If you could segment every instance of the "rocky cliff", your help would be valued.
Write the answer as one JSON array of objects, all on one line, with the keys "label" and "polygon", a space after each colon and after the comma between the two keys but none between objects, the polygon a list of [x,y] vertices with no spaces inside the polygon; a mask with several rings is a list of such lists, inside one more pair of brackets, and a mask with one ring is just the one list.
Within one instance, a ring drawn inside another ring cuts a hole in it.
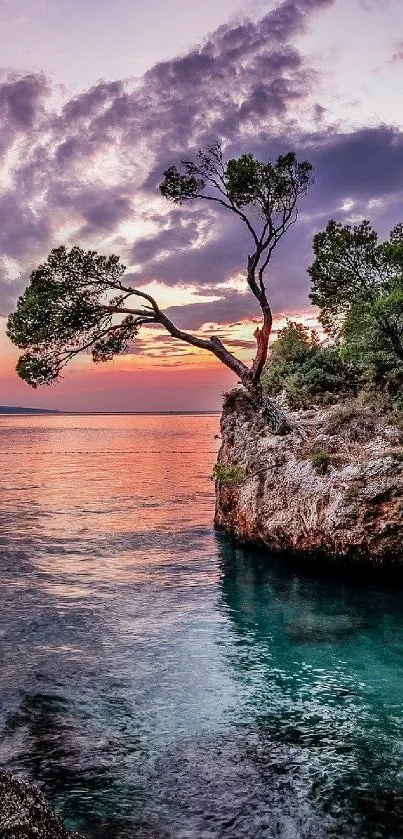
[{"label": "rocky cliff", "polygon": [[403,568],[403,434],[374,408],[350,404],[293,413],[292,418],[302,432],[277,437],[270,432],[264,418],[254,410],[245,391],[235,390],[226,396],[221,422],[221,443],[216,470],[216,525],[241,541],[266,545],[271,551],[292,553],[296,558],[358,566],[364,563],[374,568]]}]

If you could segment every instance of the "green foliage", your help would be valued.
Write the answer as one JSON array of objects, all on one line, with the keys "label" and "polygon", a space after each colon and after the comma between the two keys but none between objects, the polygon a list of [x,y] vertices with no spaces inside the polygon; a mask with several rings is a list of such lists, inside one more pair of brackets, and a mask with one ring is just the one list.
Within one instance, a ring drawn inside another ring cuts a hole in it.
[{"label": "green foliage", "polygon": [[205,187],[205,180],[201,177],[197,177],[189,172],[182,173],[174,166],[170,166],[164,173],[164,180],[160,186],[160,191],[163,196],[174,201],[176,203],[181,204],[185,201],[194,199],[202,192]]},{"label": "green foliage", "polygon": [[389,401],[389,406],[388,417],[391,424],[396,426],[402,433],[403,429],[403,397],[397,397]]},{"label": "green foliage", "polygon": [[328,452],[320,451],[311,454],[309,458],[313,469],[317,475],[323,476],[327,474],[332,464],[332,457]]},{"label": "green foliage", "polygon": [[314,237],[314,261],[308,270],[312,280],[311,300],[319,309],[319,318],[328,332],[338,337],[340,345],[339,355],[342,362],[356,370],[363,389],[376,401],[386,401],[384,406],[398,417],[400,413],[399,400],[403,385],[403,225],[399,224],[391,232],[388,240],[379,244],[377,234],[368,221],[364,220],[354,227],[330,221],[325,230]]},{"label": "green foliage", "polygon": [[253,203],[259,193],[261,186],[263,171],[262,173],[263,165],[251,153],[242,155],[241,158],[229,160],[226,172],[227,187],[229,196],[236,206],[243,207]]},{"label": "green foliage", "polygon": [[286,326],[279,331],[276,342],[273,345],[271,351],[271,360],[279,362],[298,363],[303,361],[314,351],[319,347],[319,339],[316,331],[300,323],[288,320]]},{"label": "green foliage", "polygon": [[[125,269],[117,256],[100,256],[96,252],[62,246],[52,250],[46,261],[31,274],[29,285],[18,301],[17,310],[8,318],[7,333],[13,343],[25,351],[17,363],[17,373],[33,387],[55,382],[68,362],[81,352],[90,352],[95,362],[108,361],[116,355],[127,351],[141,326],[158,323],[173,337],[200,348],[210,351],[252,388],[258,381],[268,341],[268,330],[261,330],[256,364],[250,370],[229,351],[215,336],[205,339],[177,328],[148,293],[122,284]],[[267,325],[270,316],[270,307],[267,299],[263,276],[275,247],[297,217],[299,197],[305,194],[312,179],[312,167],[307,161],[298,162],[294,152],[278,157],[275,163],[262,163],[251,154],[245,154],[224,164],[220,143],[215,143],[199,151],[195,161],[187,160],[166,170],[160,188],[161,194],[176,203],[199,199],[215,202],[236,214],[246,226],[253,240],[254,251],[247,258],[247,281],[250,290],[258,300]],[[133,308],[126,300],[140,297],[139,307]]]},{"label": "green foliage", "polygon": [[316,234],[313,241],[313,247],[315,258],[308,271],[312,281],[312,290],[310,298],[320,311],[320,320],[329,333],[337,333],[346,313],[350,307],[352,300],[361,299],[368,282],[372,290],[378,279],[375,270],[375,252],[377,245],[377,234],[366,220],[354,227],[330,220],[325,230]]},{"label": "green foliage", "polygon": [[356,502],[360,495],[360,491],[358,487],[356,486],[350,486],[345,492],[345,493],[344,497],[347,502]]},{"label": "green foliage", "polygon": [[265,220],[269,220],[294,208],[297,197],[305,194],[312,181],[312,165],[306,161],[298,162],[295,153],[289,153],[278,157],[275,163],[262,163],[249,153],[224,163],[220,144],[216,143],[198,152],[196,161],[186,160],[181,162],[180,167],[172,166],[164,172],[164,177],[160,187],[161,194],[178,204],[198,198],[214,200],[230,209],[242,211],[249,207]]},{"label": "green foliage", "polygon": [[292,408],[305,408],[316,403],[329,403],[338,398],[344,398],[355,393],[357,388],[357,382],[353,369],[342,361],[336,348],[322,348],[319,343],[317,333],[300,324],[289,321],[286,327],[280,331],[277,339],[272,346],[269,359],[262,376],[262,384],[265,394],[274,395],[284,391]]},{"label": "green foliage", "polygon": [[213,479],[222,485],[229,485],[238,483],[244,479],[246,474],[245,469],[242,465],[237,464],[227,465],[216,464],[213,471]]},{"label": "green foliage", "polygon": [[392,231],[387,241],[379,244],[377,234],[368,221],[364,220],[354,227],[330,221],[324,231],[315,235],[313,244],[315,259],[308,271],[312,281],[311,301],[319,308],[319,318],[327,331],[342,338],[344,358],[359,364],[364,368],[379,364],[381,368],[389,363],[387,356],[392,356],[392,364],[403,363],[403,225],[399,224]]},{"label": "green foliage", "polygon": [[237,159],[231,159],[228,163],[225,175],[229,197],[237,207],[245,207],[253,204],[265,219],[288,208],[293,202],[296,189],[299,194],[304,194],[312,180],[311,174],[312,166],[306,161],[298,164],[295,153],[289,153],[278,157],[275,163],[263,163],[259,161],[251,154],[246,154]]},{"label": "green foliage", "polygon": [[403,382],[403,361],[398,355],[390,337],[385,330],[385,324],[392,323],[396,334],[398,350],[403,337],[403,294],[396,289],[391,294],[379,296],[371,305],[364,301],[353,302],[341,330],[341,340],[340,355],[345,362],[353,364],[360,369],[367,388],[388,392],[392,397],[400,393]]},{"label": "green foliage", "polygon": [[119,290],[121,278],[125,270],[117,256],[103,257],[92,251],[84,251],[77,246],[69,250],[62,246],[51,251],[46,261],[32,272],[29,285],[19,299],[16,311],[8,317],[7,333],[13,343],[25,351],[18,361],[17,368],[18,375],[33,387],[56,381],[67,362],[81,351],[91,350],[94,361],[108,360],[116,353],[124,351],[137,332],[137,327],[133,317],[129,315],[116,325],[112,323],[111,307],[118,307],[123,295]]}]

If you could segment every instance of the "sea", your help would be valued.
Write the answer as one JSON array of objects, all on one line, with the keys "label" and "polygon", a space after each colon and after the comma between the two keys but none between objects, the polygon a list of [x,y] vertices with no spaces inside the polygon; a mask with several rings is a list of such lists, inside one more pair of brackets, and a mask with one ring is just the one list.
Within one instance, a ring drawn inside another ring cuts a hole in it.
[{"label": "sea", "polygon": [[371,579],[349,581],[301,571],[292,561],[238,545],[213,529],[214,487],[211,477],[219,443],[219,418],[217,414],[171,415],[0,416],[0,766],[38,785],[66,824],[92,839],[401,839],[403,831],[403,591]]}]

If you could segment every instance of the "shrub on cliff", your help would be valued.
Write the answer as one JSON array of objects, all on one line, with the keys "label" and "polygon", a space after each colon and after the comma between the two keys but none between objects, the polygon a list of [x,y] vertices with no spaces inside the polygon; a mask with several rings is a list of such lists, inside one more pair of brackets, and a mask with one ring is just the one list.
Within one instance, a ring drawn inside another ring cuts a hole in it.
[{"label": "shrub on cliff", "polygon": [[356,374],[352,366],[344,363],[336,347],[321,347],[316,331],[290,320],[281,331],[271,349],[270,356],[262,377],[262,384],[265,392],[272,396],[284,391],[291,408],[306,408],[313,404],[328,404],[337,400],[350,397],[356,393],[358,385]]},{"label": "shrub on cliff", "polygon": [[217,463],[213,470],[213,480],[214,480],[223,485],[227,485],[236,484],[244,480],[246,474],[245,467],[239,464],[231,464],[225,465]]},{"label": "shrub on cliff", "polygon": [[313,469],[316,474],[320,476],[323,476],[327,474],[332,464],[332,457],[328,452],[320,451],[311,454],[309,458]]}]

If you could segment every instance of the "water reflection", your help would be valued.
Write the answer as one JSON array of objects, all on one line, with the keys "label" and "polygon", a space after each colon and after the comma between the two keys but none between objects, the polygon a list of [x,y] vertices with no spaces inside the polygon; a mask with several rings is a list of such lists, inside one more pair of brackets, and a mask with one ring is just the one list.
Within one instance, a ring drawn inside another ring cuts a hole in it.
[{"label": "water reflection", "polygon": [[325,839],[336,837],[398,839],[403,833],[402,782],[402,688],[403,612],[400,593],[309,578],[260,553],[237,548],[212,532],[213,498],[211,480],[217,417],[0,418],[0,557],[2,584],[0,591],[0,763],[38,782],[70,825],[93,837],[228,839]]}]

